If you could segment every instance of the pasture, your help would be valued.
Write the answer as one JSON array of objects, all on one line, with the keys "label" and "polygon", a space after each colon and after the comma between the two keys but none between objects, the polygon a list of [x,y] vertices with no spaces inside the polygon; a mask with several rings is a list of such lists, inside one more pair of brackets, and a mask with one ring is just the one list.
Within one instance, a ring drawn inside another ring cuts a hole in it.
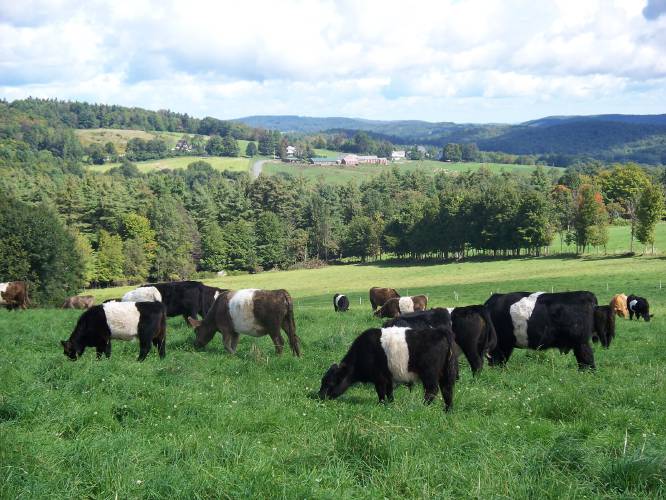
[{"label": "pasture", "polygon": [[97,129],[76,129],[75,133],[81,144],[85,147],[91,144],[99,144],[103,146],[108,142],[113,143],[119,153],[125,153],[127,143],[130,139],[137,138],[145,140],[150,140],[159,137],[167,141],[170,147],[174,147],[178,140],[185,134],[176,132],[147,131],[130,129],[117,129],[99,128]]},{"label": "pasture", "polygon": [[[450,163],[431,160],[415,161],[408,160],[401,162],[394,163],[387,165],[329,166],[317,166],[306,164],[291,164],[279,162],[272,162],[264,165],[263,171],[269,174],[288,174],[316,180],[321,178],[328,183],[343,184],[353,179],[360,182],[380,173],[388,168],[397,168],[401,173],[421,171],[429,175],[436,173],[450,173],[472,171],[477,170],[482,167],[486,168],[495,173],[507,172],[530,173],[535,170],[535,166],[491,163]],[[555,167],[546,167],[546,171],[558,176],[563,173],[563,169]]]},{"label": "pasture", "polygon": [[[244,157],[193,156],[186,155],[160,159],[135,162],[135,164],[141,173],[146,173],[158,170],[171,169],[185,169],[190,164],[197,161],[204,161],[210,164],[214,169],[222,171],[226,170],[242,172],[248,172],[251,165],[256,159]],[[96,171],[105,172],[112,168],[120,166],[120,163],[109,163],[99,166],[91,166],[90,168]]]},{"label": "pasture", "polygon": [[[68,337],[79,311],[32,310],[15,313],[0,311],[0,498],[77,497],[110,498],[144,497],[223,498],[251,497],[380,498],[442,497],[485,498],[653,498],[666,496],[666,287],[666,261],[663,257],[549,258],[413,266],[382,263],[224,277],[207,283],[225,287],[287,288],[294,298],[296,322],[304,357],[275,356],[270,339],[242,336],[235,356],[224,353],[219,335],[200,352],[192,346],[192,332],[180,318],[169,319],[166,360],[160,361],[153,349],[144,363],[137,363],[138,344],[114,341],[112,358],[98,361],[89,349],[77,363],[66,360],[58,341]],[[605,304],[616,291],[632,292],[649,298],[654,319],[648,323],[617,319],[617,337],[608,351],[595,346],[596,372],[578,372],[573,354],[516,351],[505,369],[486,367],[474,380],[463,357],[452,413],[444,414],[440,396],[430,407],[422,406],[422,386],[396,388],[394,403],[379,405],[372,386],[356,386],[338,400],[322,402],[315,397],[323,372],[334,362],[338,362],[358,333],[381,322],[371,316],[366,290],[372,285],[396,287],[403,294],[428,293],[433,307],[481,303],[494,291],[590,289]],[[352,309],[343,315],[333,313],[332,296],[336,292],[348,293]],[[125,289],[94,290],[98,299],[120,296]]]}]

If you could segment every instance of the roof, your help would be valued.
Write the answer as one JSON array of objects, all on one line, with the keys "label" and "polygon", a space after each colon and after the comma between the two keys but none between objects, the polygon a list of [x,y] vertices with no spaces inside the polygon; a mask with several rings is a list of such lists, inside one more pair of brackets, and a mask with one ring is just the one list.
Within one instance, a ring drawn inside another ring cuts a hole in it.
[{"label": "roof", "polygon": [[315,157],[311,158],[312,163],[332,162],[337,162],[339,158],[335,157]]}]

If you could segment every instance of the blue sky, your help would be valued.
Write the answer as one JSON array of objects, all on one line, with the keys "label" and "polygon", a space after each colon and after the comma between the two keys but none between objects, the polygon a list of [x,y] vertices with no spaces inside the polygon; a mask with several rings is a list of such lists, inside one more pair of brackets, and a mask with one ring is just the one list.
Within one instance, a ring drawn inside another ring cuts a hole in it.
[{"label": "blue sky", "polygon": [[467,122],[518,122],[548,115],[618,113],[666,113],[666,0],[496,0],[326,1],[282,0],[278,1],[120,0],[113,1],[29,0],[0,0],[0,96],[9,100],[33,96],[90,101],[186,112],[196,116],[231,118],[257,114],[283,114]]}]

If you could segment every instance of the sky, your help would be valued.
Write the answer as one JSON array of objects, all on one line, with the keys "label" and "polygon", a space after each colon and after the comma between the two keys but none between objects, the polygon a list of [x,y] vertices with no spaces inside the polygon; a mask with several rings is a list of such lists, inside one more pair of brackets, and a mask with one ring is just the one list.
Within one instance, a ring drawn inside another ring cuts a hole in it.
[{"label": "sky", "polygon": [[252,115],[344,116],[386,120],[407,119],[477,123],[514,123],[550,115],[621,113],[643,114],[666,113],[666,0],[355,0],[343,1],[291,0],[268,1],[132,0],[0,0],[0,97],[11,100],[34,96],[161,109],[226,119]]}]

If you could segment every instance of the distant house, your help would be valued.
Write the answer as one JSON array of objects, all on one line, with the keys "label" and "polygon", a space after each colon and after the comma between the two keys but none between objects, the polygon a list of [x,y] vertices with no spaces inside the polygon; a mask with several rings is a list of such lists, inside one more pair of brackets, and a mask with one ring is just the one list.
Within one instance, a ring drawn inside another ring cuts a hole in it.
[{"label": "distant house", "polygon": [[389,161],[385,158],[381,158],[374,155],[359,155],[357,158],[359,164],[375,164],[386,165]]},{"label": "distant house", "polygon": [[394,161],[401,160],[405,160],[406,156],[406,152],[403,150],[399,150],[395,151],[392,151],[391,156],[391,160]]},{"label": "distant house", "polygon": [[346,154],[348,155],[344,155],[340,160],[340,163],[344,165],[350,166],[354,166],[358,164],[359,163],[358,156],[354,154]]},{"label": "distant house", "polygon": [[310,163],[317,166],[325,166],[334,165],[338,164],[338,158],[334,157],[314,157],[310,159]]},{"label": "distant house", "polygon": [[191,152],[193,148],[191,144],[185,139],[182,139],[177,142],[175,148],[174,146],[173,150],[181,152]]},{"label": "distant house", "polygon": [[287,156],[294,156],[296,153],[296,147],[294,146],[287,146],[286,149]]}]

